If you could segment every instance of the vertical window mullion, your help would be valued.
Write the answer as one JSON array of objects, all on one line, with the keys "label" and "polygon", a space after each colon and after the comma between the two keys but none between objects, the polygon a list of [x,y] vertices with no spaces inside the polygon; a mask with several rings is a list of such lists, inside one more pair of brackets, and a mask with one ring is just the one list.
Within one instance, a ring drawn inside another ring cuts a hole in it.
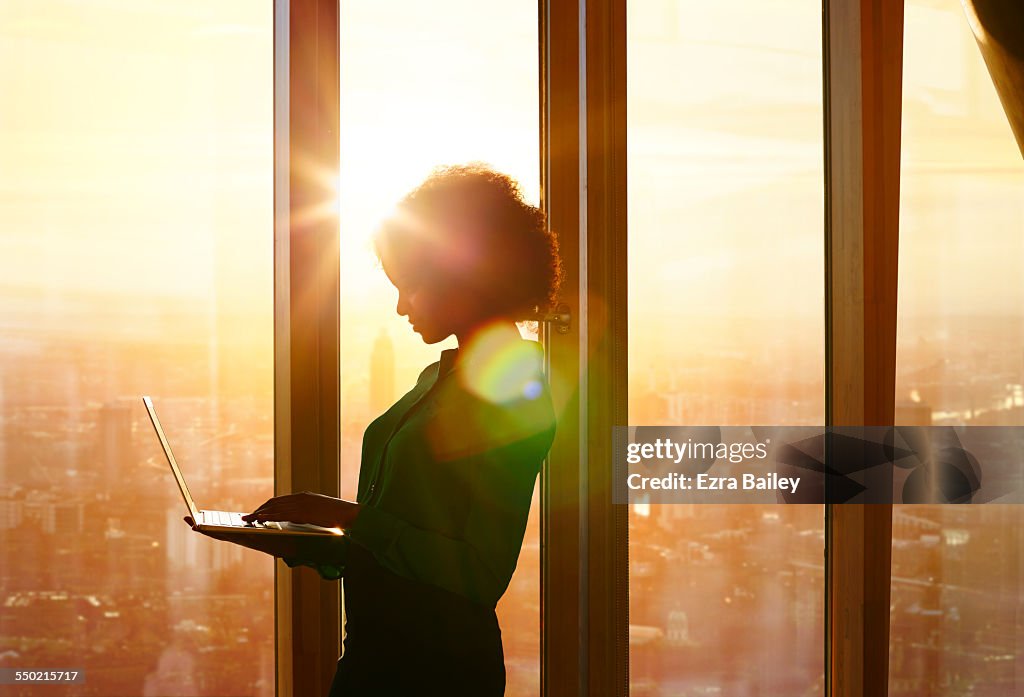
[{"label": "vertical window mullion", "polygon": [[613,503],[613,426],[627,424],[627,253],[626,101],[626,0],[587,0],[584,17],[585,152],[585,249],[580,251],[586,263],[587,331],[581,346],[585,352],[587,389],[585,405],[587,502],[586,575],[589,634],[587,668],[590,695],[628,695],[629,634],[628,629],[628,506]]},{"label": "vertical window mullion", "polygon": [[[275,0],[275,494],[308,490],[335,496],[340,494],[339,316],[339,229],[335,206],[326,205],[337,195],[332,186],[339,162],[338,117],[338,0]],[[278,696],[327,694],[340,648],[340,596],[338,583],[321,580],[315,571],[305,567],[290,569],[279,559],[276,567]]]},{"label": "vertical window mullion", "polygon": [[544,477],[543,670],[546,694],[625,695],[628,691],[628,623],[626,507],[612,505],[612,426],[626,422],[626,345],[625,0],[586,0],[580,3],[541,2],[543,198],[552,229],[559,234],[566,274],[564,297],[573,318],[569,332],[551,334],[552,389],[559,408],[559,430]]},{"label": "vertical window mullion", "polygon": [[[894,418],[897,254],[898,248],[903,2],[824,0],[826,134],[826,421],[829,426],[891,425]],[[828,694],[843,697],[867,694],[885,696],[887,688],[892,505],[847,503],[828,507]]]},{"label": "vertical window mullion", "polygon": [[580,289],[579,238],[580,213],[579,50],[579,7],[575,0],[560,2],[541,0],[539,4],[541,175],[542,204],[550,227],[558,236],[565,274],[562,295],[572,317],[567,333],[547,332],[546,348],[550,367],[549,379],[558,417],[556,437],[542,473],[541,588],[542,621],[541,658],[542,695],[580,695],[583,664],[581,660],[586,642],[584,615],[582,611],[581,534],[580,389]]}]

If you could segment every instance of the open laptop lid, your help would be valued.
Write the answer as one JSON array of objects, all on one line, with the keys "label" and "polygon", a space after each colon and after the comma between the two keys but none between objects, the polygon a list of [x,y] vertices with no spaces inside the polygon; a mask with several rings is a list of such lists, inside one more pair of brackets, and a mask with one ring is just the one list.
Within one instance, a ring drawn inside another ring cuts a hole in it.
[{"label": "open laptop lid", "polygon": [[163,431],[151,400],[149,396],[143,396],[143,402],[177,483],[194,522],[199,525],[202,521],[199,516],[199,511],[195,505],[184,479],[178,467],[168,442]]}]

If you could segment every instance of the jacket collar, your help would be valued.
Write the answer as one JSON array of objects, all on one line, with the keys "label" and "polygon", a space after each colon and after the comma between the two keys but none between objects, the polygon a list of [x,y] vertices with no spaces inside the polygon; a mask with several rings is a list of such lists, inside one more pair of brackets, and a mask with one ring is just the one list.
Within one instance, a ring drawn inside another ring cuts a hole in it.
[{"label": "jacket collar", "polygon": [[458,356],[458,348],[453,348],[442,350],[439,362],[438,377],[439,378],[445,375],[453,369]]}]

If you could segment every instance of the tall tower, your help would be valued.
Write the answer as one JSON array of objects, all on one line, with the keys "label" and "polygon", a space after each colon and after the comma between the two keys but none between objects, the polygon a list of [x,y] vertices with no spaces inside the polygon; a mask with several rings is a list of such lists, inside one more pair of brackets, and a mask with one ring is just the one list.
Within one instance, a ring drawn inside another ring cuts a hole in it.
[{"label": "tall tower", "polygon": [[105,490],[110,491],[129,481],[134,470],[134,457],[132,435],[132,415],[130,405],[123,401],[112,401],[102,406],[99,413],[97,455],[97,462],[103,478],[102,485]]},{"label": "tall tower", "polygon": [[394,401],[395,361],[393,344],[386,330],[382,328],[375,340],[371,353],[370,360],[369,393],[370,407],[373,412],[379,414],[392,405]]}]

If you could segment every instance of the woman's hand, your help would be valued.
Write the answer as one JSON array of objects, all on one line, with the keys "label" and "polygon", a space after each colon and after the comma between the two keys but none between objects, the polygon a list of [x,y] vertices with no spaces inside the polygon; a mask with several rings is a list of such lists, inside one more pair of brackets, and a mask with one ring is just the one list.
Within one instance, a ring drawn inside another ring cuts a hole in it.
[{"label": "woman's hand", "polygon": [[295,523],[306,523],[331,528],[349,528],[354,523],[360,508],[359,504],[320,494],[309,492],[303,492],[271,498],[251,513],[242,516],[242,520],[263,522],[272,521],[283,521]]},{"label": "woman's hand", "polygon": [[[212,529],[198,532],[208,537],[232,543],[291,561],[290,565],[308,562],[334,565],[343,564],[347,543],[345,537],[332,535],[312,535],[314,536],[261,534],[238,535],[231,532],[222,533]],[[195,524],[190,515],[186,516],[184,521],[195,530]]]}]

